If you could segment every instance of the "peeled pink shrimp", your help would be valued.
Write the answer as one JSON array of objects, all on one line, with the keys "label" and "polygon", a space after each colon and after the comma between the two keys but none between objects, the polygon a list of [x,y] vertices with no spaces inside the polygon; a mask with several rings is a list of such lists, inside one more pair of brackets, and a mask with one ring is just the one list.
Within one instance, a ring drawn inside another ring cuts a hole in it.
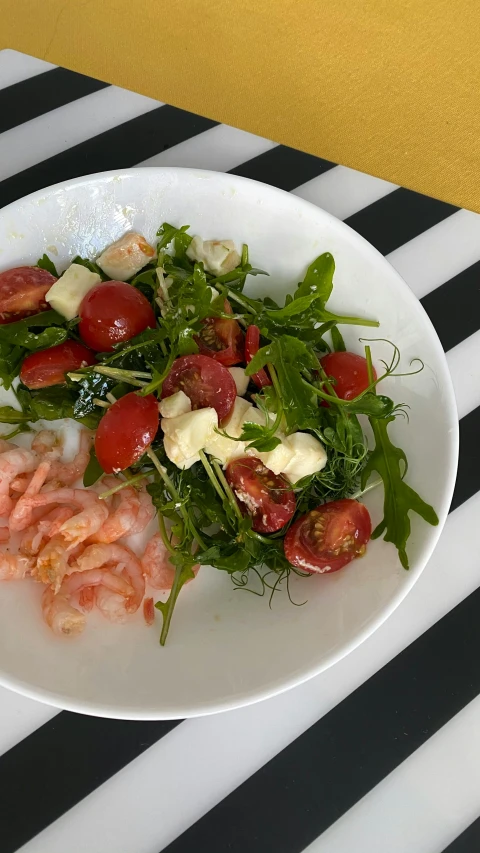
[{"label": "peeled pink shrimp", "polygon": [[29,502],[31,497],[39,493],[48,475],[51,465],[50,461],[44,459],[39,465],[29,483],[23,495],[19,498],[10,515],[9,522],[10,531],[15,532],[23,530],[29,526],[32,522],[32,516],[33,508]]},{"label": "peeled pink shrimp", "polygon": [[120,594],[112,592],[104,587],[100,586],[94,590],[95,596],[95,602],[97,607],[105,618],[114,623],[123,623],[127,620],[128,614],[125,605],[125,598]]},{"label": "peeled pink shrimp", "polygon": [[131,532],[136,523],[140,508],[139,493],[132,487],[126,487],[113,496],[115,507],[98,532],[92,538],[92,542],[110,544],[122,537],[128,536]]},{"label": "peeled pink shrimp", "polygon": [[139,511],[135,523],[130,531],[130,535],[141,533],[147,526],[155,515],[156,511],[150,496],[144,489],[138,492],[139,506]]},{"label": "peeled pink shrimp", "polygon": [[[83,610],[88,612],[91,611],[95,602],[95,594],[96,588],[92,586],[88,586],[83,588],[80,593],[79,598],[79,604],[83,609]],[[97,588],[101,589],[102,587]]]},{"label": "peeled pink shrimp", "polygon": [[85,489],[74,489],[65,488],[46,492],[28,498],[27,503],[32,507],[47,506],[51,504],[69,505],[78,507],[82,510],[64,522],[60,528],[59,534],[69,546],[74,546],[84,541],[99,530],[108,515],[108,507],[100,500],[95,492]]},{"label": "peeled pink shrimp", "polygon": [[45,429],[38,432],[33,439],[32,444],[32,450],[41,455],[46,457],[50,461],[54,461],[60,458],[63,451],[63,442],[59,435],[53,431]]},{"label": "peeled pink shrimp", "polygon": [[38,459],[35,453],[25,448],[16,447],[0,454],[0,516],[7,516],[10,512],[13,506],[13,502],[9,495],[10,483],[21,474],[33,471],[36,467]]},{"label": "peeled pink shrimp", "polygon": [[116,569],[121,571],[123,576],[127,578],[133,589],[133,593],[125,602],[125,609],[127,613],[133,613],[139,608],[145,593],[145,581],[140,561],[132,551],[126,547],[111,542],[111,544],[93,544],[87,547],[83,553],[78,559],[75,567],[78,573],[82,573],[108,565],[115,565]]},{"label": "peeled pink shrimp", "polygon": [[35,524],[30,525],[25,531],[20,542],[19,549],[22,553],[32,556],[37,555],[48,539],[56,535],[62,524],[68,519],[73,516],[74,512],[71,508],[64,506],[55,508],[49,512]]},{"label": "peeled pink shrimp", "polygon": [[0,580],[19,580],[24,578],[27,573],[31,570],[33,564],[31,560],[25,556],[17,554],[16,555],[12,554],[0,553]]},{"label": "peeled pink shrimp", "polygon": [[4,543],[8,542],[10,535],[9,529],[6,527],[1,527],[0,530],[0,543]]},{"label": "peeled pink shrimp", "polygon": [[71,605],[70,600],[73,595],[81,593],[84,588],[102,585],[113,592],[118,593],[125,597],[130,596],[133,591],[131,587],[125,579],[109,571],[96,569],[81,573],[76,572],[64,580],[57,595],[51,588],[46,589],[42,598],[42,609],[45,620],[55,633],[61,635],[67,635],[78,634],[82,632],[86,623],[86,616]]},{"label": "peeled pink shrimp", "polygon": [[38,555],[36,563],[32,572],[33,576],[39,581],[46,584],[51,584],[54,590],[58,592],[63,579],[66,574],[75,570],[69,565],[69,561],[74,561],[83,552],[84,548],[82,543],[72,546],[68,546],[58,533],[48,541]]},{"label": "peeled pink shrimp", "polygon": [[0,438],[0,454],[15,448],[15,445],[13,444],[9,441],[2,438]]},{"label": "peeled pink shrimp", "polygon": [[88,465],[90,458],[90,451],[93,441],[93,433],[85,429],[80,432],[80,444],[78,452],[72,461],[68,463],[58,461],[53,463],[50,473],[49,479],[54,479],[59,481],[65,486],[69,486],[75,483],[78,479],[82,477]]},{"label": "peeled pink shrimp", "polygon": [[[145,551],[141,560],[142,568],[147,580],[148,584],[155,589],[164,590],[170,590],[174,581],[175,569],[169,558],[169,553],[159,532],[148,541]],[[197,565],[192,568],[196,575],[200,566]]]}]

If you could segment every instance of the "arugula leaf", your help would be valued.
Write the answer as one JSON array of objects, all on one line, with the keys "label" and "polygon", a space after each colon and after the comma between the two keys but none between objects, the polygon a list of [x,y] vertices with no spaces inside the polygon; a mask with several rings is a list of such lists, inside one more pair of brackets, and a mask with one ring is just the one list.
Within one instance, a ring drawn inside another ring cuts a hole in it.
[{"label": "arugula leaf", "polygon": [[31,420],[28,414],[22,411],[20,411],[11,406],[0,406],[0,423],[17,424],[27,423]]},{"label": "arugula leaf", "polygon": [[346,351],[346,348],[343,337],[340,332],[336,325],[332,325],[331,329],[331,333],[333,348],[335,352],[342,352]]},{"label": "arugula leaf", "polygon": [[333,257],[328,251],[316,258],[308,268],[303,281],[298,286],[293,298],[297,300],[310,294],[315,294],[322,302],[325,305],[331,294],[333,287],[333,277],[335,269],[335,263]]},{"label": "arugula leaf", "polygon": [[281,439],[273,435],[269,427],[250,422],[245,422],[239,440],[249,442],[248,449],[255,449],[261,452],[269,452],[276,448],[281,443]]},{"label": "arugula leaf", "polygon": [[97,274],[101,277],[102,281],[106,281],[110,280],[109,278],[97,264],[89,259],[77,256],[73,258],[72,263],[77,264],[83,266],[92,272]]},{"label": "arugula leaf", "polygon": [[37,262],[37,267],[45,270],[49,272],[57,278],[60,277],[53,262],[48,256],[49,255],[45,254]]},{"label": "arugula leaf", "polygon": [[[404,481],[407,465],[406,453],[392,443],[388,434],[388,426],[394,419],[394,416],[379,421],[371,416],[370,421],[374,435],[375,446],[361,475],[361,485],[363,490],[371,474],[376,471],[384,482],[384,517],[372,534],[372,538],[377,538],[383,534],[385,541],[392,542],[397,548],[402,566],[407,570],[409,566],[406,545],[411,529],[409,512],[414,511],[428,523],[434,526],[438,525],[438,518],[432,506],[428,504]],[[403,472],[400,470],[403,462]]]},{"label": "arugula leaf", "polygon": [[267,365],[273,365],[278,376],[279,394],[283,408],[288,431],[307,429],[318,426],[318,404],[312,391],[303,381],[302,370],[314,369],[318,368],[318,361],[310,348],[304,342],[291,336],[281,335],[266,346],[261,348],[246,367],[246,373],[249,377]]},{"label": "arugula leaf", "polygon": [[103,476],[104,472],[96,456],[94,446],[92,446],[90,450],[90,459],[83,477],[83,485],[87,488],[93,485]]},{"label": "arugula leaf", "polygon": [[[22,412],[18,413],[11,407],[1,407],[0,412],[0,422],[4,420],[9,423],[34,422],[40,419],[51,420],[66,418],[75,418],[74,411],[76,396],[66,385],[59,385],[43,388],[36,391],[31,391],[20,384],[16,391],[17,398],[22,408]],[[98,411],[76,418],[88,428],[95,429],[98,425],[100,415]]]}]

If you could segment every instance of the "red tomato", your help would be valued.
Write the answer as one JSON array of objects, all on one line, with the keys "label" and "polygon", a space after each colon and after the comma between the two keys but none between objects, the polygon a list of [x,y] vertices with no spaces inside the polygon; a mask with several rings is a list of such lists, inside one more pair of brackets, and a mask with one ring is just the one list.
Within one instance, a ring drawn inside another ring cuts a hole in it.
[{"label": "red tomato", "polygon": [[65,373],[96,363],[93,353],[79,342],[69,340],[57,345],[31,354],[24,359],[20,373],[20,379],[22,383],[31,389],[51,386],[65,382]]},{"label": "red tomato", "polygon": [[79,312],[80,318],[79,331],[82,338],[93,350],[104,352],[112,351],[115,344],[129,340],[149,327],[156,328],[155,315],[149,302],[140,291],[125,282],[109,281],[97,285],[88,292],[81,304]]},{"label": "red tomato", "polygon": [[235,494],[242,510],[252,516],[252,529],[261,533],[270,533],[279,530],[291,519],[294,514],[296,506],[295,494],[288,481],[281,475],[276,475],[262,463],[260,459],[253,457],[243,457],[232,461],[226,466],[225,475]]},{"label": "red tomato", "polygon": [[[334,389],[337,396],[344,400],[350,400],[356,397],[366,389],[370,384],[368,376],[367,363],[365,357],[349,352],[333,352],[321,357],[320,362],[326,374],[335,380]],[[373,368],[374,379],[378,378]]]},{"label": "red tomato", "polygon": [[51,273],[38,267],[24,266],[0,272],[0,324],[10,323],[39,312],[49,307],[44,298],[47,292],[57,279]]},{"label": "red tomato", "polygon": [[286,558],[294,566],[310,573],[327,573],[337,571],[355,558],[363,555],[371,535],[371,520],[367,508],[356,500],[344,499],[323,504],[297,520],[290,528],[285,536],[284,547]]},{"label": "red tomato", "polygon": [[[257,325],[250,325],[247,329],[245,343],[245,360],[247,364],[251,361],[254,355],[258,352],[260,339],[260,331]],[[264,368],[262,368],[250,377],[257,386],[261,388],[272,384],[270,377]]]},{"label": "red tomato", "polygon": [[[209,356],[224,365],[229,366],[236,364],[244,360],[244,337],[237,320],[221,318],[207,318],[203,323],[203,329],[195,339],[199,347],[200,353]],[[224,307],[225,313],[233,313],[230,303],[225,298]]]},{"label": "red tomato", "polygon": [[162,391],[162,398],[168,397],[181,389],[189,397],[194,410],[208,407],[212,407],[216,410],[219,420],[225,419],[232,410],[236,396],[236,388],[234,380],[227,368],[210,357],[199,354],[183,356],[175,360],[171,370],[163,384]]},{"label": "red tomato", "polygon": [[101,466],[106,473],[118,472],[128,467],[139,459],[150,445],[155,437],[159,423],[158,401],[154,395],[140,396],[134,391],[117,400],[106,412],[99,424],[95,438],[95,450],[97,458]]}]

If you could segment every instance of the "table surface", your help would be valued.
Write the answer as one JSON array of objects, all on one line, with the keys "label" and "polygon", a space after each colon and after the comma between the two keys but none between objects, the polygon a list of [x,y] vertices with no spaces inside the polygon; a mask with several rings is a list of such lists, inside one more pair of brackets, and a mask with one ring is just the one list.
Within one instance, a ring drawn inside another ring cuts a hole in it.
[{"label": "table surface", "polygon": [[2,853],[21,849],[27,853],[132,853],[270,853],[386,853],[473,853],[480,849],[480,612],[478,530],[480,502],[480,216],[237,130],[10,51],[0,51],[0,206],[50,183],[108,168],[137,165],[180,165],[231,171],[271,183],[315,203],[349,223],[383,252],[423,303],[445,348],[456,392],[460,419],[460,463],[452,510],[432,559],[407,599],[371,638],[330,670],[290,692],[254,706],[216,716],[182,721],[150,723],[111,721],[60,712],[0,688],[0,804]]}]

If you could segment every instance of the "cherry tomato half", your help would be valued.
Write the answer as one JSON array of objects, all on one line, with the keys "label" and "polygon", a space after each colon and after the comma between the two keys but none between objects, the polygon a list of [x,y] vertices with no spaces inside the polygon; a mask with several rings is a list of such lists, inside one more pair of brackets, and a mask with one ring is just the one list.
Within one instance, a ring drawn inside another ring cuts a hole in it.
[{"label": "cherry tomato half", "polygon": [[236,496],[242,511],[251,515],[253,530],[262,533],[270,533],[281,529],[294,515],[296,504],[295,494],[289,482],[281,475],[276,475],[262,463],[260,459],[253,457],[242,457],[232,461],[226,466],[225,475]]},{"label": "cherry tomato half", "polygon": [[96,351],[103,352],[112,351],[115,344],[129,340],[149,327],[154,329],[156,325],[154,313],[150,304],[141,292],[127,283],[118,281],[108,281],[97,285],[88,292],[82,302],[79,311],[80,318],[79,333],[86,344]]},{"label": "cherry tomato half", "polygon": [[[244,338],[243,333],[237,321],[233,319],[217,318],[207,318],[203,323],[203,327],[200,333],[195,339],[201,354],[209,356],[225,366],[236,365],[244,360]],[[225,298],[224,307],[225,313],[233,313],[230,303]]]},{"label": "cherry tomato half", "polygon": [[297,520],[290,528],[285,537],[284,543],[285,557],[294,566],[310,573],[324,573],[335,572],[357,557],[362,556],[371,535],[371,520],[368,510],[364,505],[353,499],[341,499],[320,506]]},{"label": "cherry tomato half", "polygon": [[140,396],[134,391],[117,400],[106,412],[99,424],[95,438],[95,450],[97,458],[101,466],[106,473],[118,472],[128,467],[139,459],[150,445],[155,437],[159,423],[158,401],[154,395]]},{"label": "cherry tomato half", "polygon": [[36,389],[64,383],[66,373],[95,363],[95,358],[93,352],[76,341],[66,341],[58,345],[31,354],[24,359],[20,372],[20,381],[30,389]]},{"label": "cherry tomato half", "polygon": [[47,292],[57,279],[49,272],[38,267],[24,266],[0,272],[0,324],[3,324],[16,321],[28,316],[39,312],[49,307],[44,298]]},{"label": "cherry tomato half", "polygon": [[162,398],[170,396],[181,389],[190,398],[193,410],[209,407],[213,407],[216,411],[220,421],[229,415],[233,407],[236,396],[236,387],[232,376],[226,367],[208,356],[197,354],[183,356],[175,360],[162,388]]},{"label": "cherry tomato half", "polygon": [[[253,324],[247,328],[245,342],[245,360],[247,364],[251,361],[254,355],[258,352],[260,339],[260,331],[259,327]],[[272,384],[270,377],[263,367],[259,371],[251,376],[252,381],[260,388]]]},{"label": "cherry tomato half", "polygon": [[[337,396],[344,400],[350,400],[356,397],[366,389],[370,385],[366,359],[362,356],[349,352],[344,352],[340,351],[327,354],[319,360],[326,374],[335,380],[334,389]],[[374,379],[378,378],[374,369],[373,369]]]}]

